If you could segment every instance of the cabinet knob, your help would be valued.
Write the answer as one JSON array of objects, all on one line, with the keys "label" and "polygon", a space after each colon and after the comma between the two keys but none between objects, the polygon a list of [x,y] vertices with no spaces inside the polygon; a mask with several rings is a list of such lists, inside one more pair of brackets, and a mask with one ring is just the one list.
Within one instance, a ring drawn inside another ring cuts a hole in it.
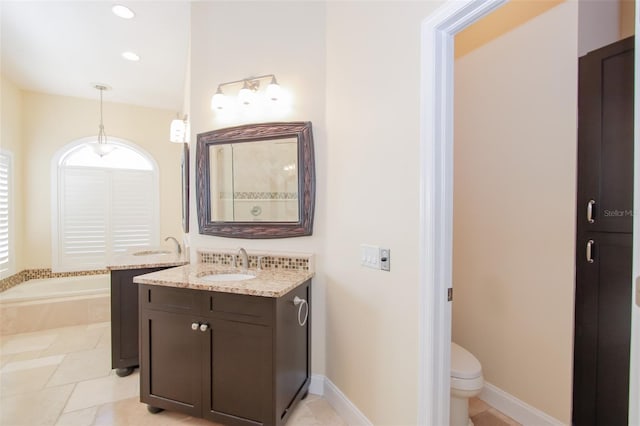
[{"label": "cabinet knob", "polygon": [[195,331],[200,327],[200,324],[197,322],[193,322],[191,325],[191,329]]},{"label": "cabinet knob", "polygon": [[208,330],[209,326],[208,324],[204,323],[199,326],[200,330],[200,331],[204,332]]}]

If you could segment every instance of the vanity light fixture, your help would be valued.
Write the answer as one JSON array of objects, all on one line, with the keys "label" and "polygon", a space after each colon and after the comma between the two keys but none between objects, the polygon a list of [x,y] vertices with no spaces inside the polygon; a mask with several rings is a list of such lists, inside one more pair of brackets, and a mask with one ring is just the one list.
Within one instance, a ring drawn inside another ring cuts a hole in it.
[{"label": "vanity light fixture", "polygon": [[186,115],[181,119],[178,113],[176,120],[172,120],[170,128],[170,142],[175,143],[189,143],[190,137],[190,128],[188,120],[188,115]]},{"label": "vanity light fixture", "polygon": [[115,145],[108,143],[106,134],[104,130],[103,119],[103,92],[106,90],[111,90],[111,88],[104,84],[96,84],[92,86],[100,92],[100,117],[99,130],[97,138],[97,141],[92,143],[92,147],[94,151],[98,156],[102,157],[112,152],[116,147]]},{"label": "vanity light fixture", "polygon": [[227,96],[223,93],[222,88],[225,86],[243,84],[237,95],[237,100],[240,105],[247,107],[256,102],[259,95],[260,81],[264,79],[271,79],[265,91],[264,97],[269,101],[274,102],[278,101],[281,94],[281,90],[274,74],[267,74],[219,84],[216,91],[211,100],[211,110],[223,110],[228,104]]}]

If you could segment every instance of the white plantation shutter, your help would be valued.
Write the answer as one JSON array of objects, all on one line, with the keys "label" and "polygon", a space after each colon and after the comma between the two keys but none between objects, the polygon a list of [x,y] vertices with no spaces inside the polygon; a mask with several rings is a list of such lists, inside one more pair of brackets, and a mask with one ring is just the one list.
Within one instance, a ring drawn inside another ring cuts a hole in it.
[{"label": "white plantation shutter", "polygon": [[112,185],[112,203],[111,207],[112,217],[112,239],[114,252],[122,252],[131,247],[151,245],[155,243],[154,239],[158,226],[156,218],[157,207],[154,197],[152,172],[133,170],[118,170],[113,174]]},{"label": "white plantation shutter", "polygon": [[73,156],[73,151],[68,157],[70,165],[65,165],[64,159],[58,167],[57,224],[57,239],[54,239],[55,271],[64,271],[101,269],[108,265],[113,257],[132,247],[159,245],[159,223],[158,182],[157,175],[151,162],[143,158],[139,153],[123,145],[118,148],[119,155],[126,157],[126,150],[131,152],[131,158],[138,157],[138,169],[118,168],[112,164],[102,167],[93,163],[88,167],[77,165],[86,153],[82,147],[73,149],[80,155]]},{"label": "white plantation shutter", "polygon": [[62,183],[59,198],[61,204],[60,208],[59,257],[59,267],[66,270],[77,269],[91,269],[104,267],[108,251],[107,245],[109,202],[108,198],[109,190],[108,174],[106,170],[82,167],[65,167],[61,172]]},{"label": "white plantation shutter", "polygon": [[12,170],[11,157],[4,152],[0,152],[0,277],[5,277],[11,273],[12,260],[13,254],[11,248],[12,239],[11,230],[11,205],[12,201],[11,184],[11,176]]}]

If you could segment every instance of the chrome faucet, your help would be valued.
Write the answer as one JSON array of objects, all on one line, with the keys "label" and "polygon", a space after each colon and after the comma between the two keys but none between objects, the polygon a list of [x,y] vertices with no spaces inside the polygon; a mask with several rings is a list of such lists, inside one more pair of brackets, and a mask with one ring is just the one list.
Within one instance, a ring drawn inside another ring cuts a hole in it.
[{"label": "chrome faucet", "polygon": [[177,254],[180,254],[182,251],[180,243],[177,240],[177,239],[171,236],[167,236],[164,241],[172,240],[176,245],[176,250]]},{"label": "chrome faucet", "polygon": [[242,271],[247,273],[249,261],[248,260],[248,256],[246,251],[244,248],[240,248],[236,256],[240,256],[242,261]]}]

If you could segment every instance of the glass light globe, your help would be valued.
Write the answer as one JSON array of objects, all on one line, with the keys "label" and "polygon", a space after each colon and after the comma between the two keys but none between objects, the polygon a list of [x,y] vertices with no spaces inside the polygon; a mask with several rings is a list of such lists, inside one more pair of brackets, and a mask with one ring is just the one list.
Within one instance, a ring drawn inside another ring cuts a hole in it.
[{"label": "glass light globe", "polygon": [[104,156],[109,154],[115,150],[116,146],[112,144],[110,144],[106,142],[95,142],[91,144],[93,149],[94,153],[100,157],[104,157]]},{"label": "glass light globe", "polygon": [[211,109],[214,110],[220,110],[224,109],[226,102],[226,98],[224,94],[220,92],[218,92],[213,95],[211,103]]},{"label": "glass light globe", "polygon": [[176,143],[181,143],[185,142],[186,125],[185,121],[179,119],[175,119],[171,122],[170,133],[170,141]]},{"label": "glass light globe", "polygon": [[239,91],[238,96],[238,100],[240,104],[247,106],[251,104],[254,100],[254,92],[250,89],[246,87],[244,87]]},{"label": "glass light globe", "polygon": [[281,88],[277,83],[273,82],[272,82],[267,86],[266,91],[266,95],[268,99],[272,101],[276,101],[280,98],[281,94]]}]

